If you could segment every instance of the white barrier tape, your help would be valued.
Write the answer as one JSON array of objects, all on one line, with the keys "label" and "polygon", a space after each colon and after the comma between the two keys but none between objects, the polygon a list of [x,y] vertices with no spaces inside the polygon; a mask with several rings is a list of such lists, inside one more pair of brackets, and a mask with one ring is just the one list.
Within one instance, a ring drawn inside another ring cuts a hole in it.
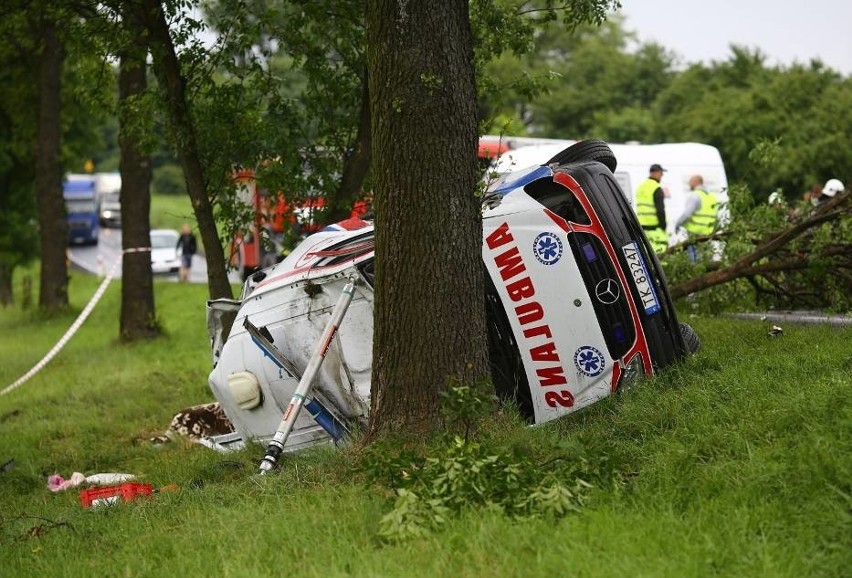
[{"label": "white barrier tape", "polygon": [[64,346],[77,331],[87,318],[106,290],[116,273],[121,262],[121,259],[117,259],[89,302],[71,326],[51,350],[34,366],[25,374],[13,383],[0,391],[0,395],[4,395],[12,391],[24,383],[41,370]]},{"label": "white barrier tape", "polygon": [[153,248],[149,247],[137,247],[135,248],[128,248],[123,250],[123,253],[127,253],[146,252],[151,252]]}]

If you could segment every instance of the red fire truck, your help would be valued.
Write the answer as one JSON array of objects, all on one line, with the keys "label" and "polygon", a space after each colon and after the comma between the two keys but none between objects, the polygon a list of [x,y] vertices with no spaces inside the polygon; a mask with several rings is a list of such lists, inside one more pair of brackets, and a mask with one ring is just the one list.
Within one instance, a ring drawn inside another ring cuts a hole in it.
[{"label": "red fire truck", "polygon": [[[255,217],[253,222],[244,230],[236,234],[228,249],[229,264],[245,278],[255,271],[275,264],[285,256],[285,249],[323,227],[321,213],[325,206],[325,198],[321,196],[303,199],[293,206],[289,205],[283,195],[273,194],[256,184],[254,169],[242,169],[235,172],[233,176],[240,200],[251,209]],[[501,136],[485,135],[479,139],[478,158],[483,171],[503,153],[519,145],[514,141],[530,139],[507,138]],[[353,206],[350,217],[359,219],[370,210],[369,201],[359,200]]]},{"label": "red fire truck", "polygon": [[[233,176],[239,200],[253,212],[254,220],[244,230],[237,232],[229,245],[228,252],[229,264],[245,278],[256,270],[273,265],[283,259],[288,246],[321,229],[323,225],[321,213],[325,207],[326,199],[322,196],[308,197],[292,205],[280,194],[273,194],[257,184],[254,169],[241,169],[236,171]],[[369,211],[368,201],[360,200],[353,205],[351,217],[361,217]]]},{"label": "red fire truck", "polygon": [[478,158],[483,168],[487,168],[493,161],[512,148],[504,138],[499,136],[484,135],[480,137],[478,144]]}]

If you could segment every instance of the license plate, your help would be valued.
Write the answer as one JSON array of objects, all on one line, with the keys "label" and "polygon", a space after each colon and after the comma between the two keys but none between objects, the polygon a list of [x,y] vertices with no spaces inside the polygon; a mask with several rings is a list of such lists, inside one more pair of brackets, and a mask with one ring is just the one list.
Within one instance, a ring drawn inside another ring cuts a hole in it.
[{"label": "license plate", "polygon": [[636,242],[631,242],[624,245],[622,249],[626,259],[628,268],[635,287],[639,295],[640,300],[647,315],[657,313],[660,309],[659,301],[655,291],[645,262],[638,248]]}]

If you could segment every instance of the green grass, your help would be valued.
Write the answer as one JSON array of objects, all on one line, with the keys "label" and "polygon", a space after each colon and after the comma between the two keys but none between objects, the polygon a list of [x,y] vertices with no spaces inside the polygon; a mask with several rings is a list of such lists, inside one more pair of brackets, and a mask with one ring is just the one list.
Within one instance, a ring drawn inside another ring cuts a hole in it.
[{"label": "green grass", "polygon": [[190,199],[186,194],[179,195],[153,195],[151,200],[150,223],[152,229],[161,228],[167,228],[179,230],[184,223],[188,223],[192,225],[194,229],[197,229]]},{"label": "green grass", "polygon": [[[191,201],[186,194],[178,195],[151,195],[150,224],[150,229],[172,229],[180,231],[183,224],[189,223],[196,235],[199,232]],[[219,222],[218,227],[220,236],[224,235],[223,226]],[[199,245],[200,254],[204,254],[203,246]]]},{"label": "green grass", "polygon": [[[166,334],[158,340],[129,346],[117,343],[120,287],[115,281],[79,332],[50,364],[11,394],[0,396],[0,463],[14,457],[15,467],[0,475],[0,570],[2,576],[284,576],[584,576],[588,577],[847,576],[852,563],[852,527],[850,518],[852,469],[852,352],[849,329],[787,326],[781,338],[768,338],[765,323],[717,318],[688,319],[702,337],[702,350],[685,364],[560,421],[533,429],[500,422],[491,434],[504,446],[599,464],[600,473],[583,509],[562,519],[509,519],[494,511],[473,511],[451,519],[440,531],[396,545],[383,544],[376,533],[380,518],[393,507],[390,495],[356,476],[353,453],[323,448],[286,458],[281,472],[261,478],[253,476],[264,448],[224,456],[192,443],[151,445],[147,439],[165,429],[176,410],[212,399],[206,382],[210,361],[204,315],[205,286],[159,282],[155,286],[157,311]],[[69,292],[76,312],[51,321],[13,306],[0,311],[0,389],[15,380],[37,362],[65,332],[99,284],[96,279],[74,274]],[[130,504],[95,510],[82,509],[76,489],[54,494],[46,489],[46,475],[57,472],[67,477],[73,472],[133,472],[158,488],[174,482],[180,489]]]}]

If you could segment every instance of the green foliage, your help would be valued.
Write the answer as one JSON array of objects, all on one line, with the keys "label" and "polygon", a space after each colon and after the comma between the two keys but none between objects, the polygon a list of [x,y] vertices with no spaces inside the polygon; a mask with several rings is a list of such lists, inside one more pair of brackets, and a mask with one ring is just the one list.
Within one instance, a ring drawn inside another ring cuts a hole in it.
[{"label": "green foliage", "polygon": [[[16,90],[10,92],[8,84],[0,84],[0,264],[10,275],[16,267],[26,264],[36,257],[38,249],[38,229],[36,225],[36,209],[33,192],[34,173],[32,152],[24,142],[31,139],[33,127],[29,116],[22,117],[24,103],[16,99],[22,98],[27,99],[33,96],[29,91],[22,93]],[[15,67],[1,64],[8,71],[14,73]]]},{"label": "green foliage", "polygon": [[63,44],[66,55],[63,65],[62,80],[63,163],[67,172],[83,172],[86,160],[93,160],[96,171],[117,170],[118,150],[117,134],[118,130],[117,113],[117,71],[108,60],[109,51],[116,48],[114,43],[119,36],[114,22],[89,13],[87,18],[80,18],[71,12],[76,7],[62,6],[69,25],[63,29]]},{"label": "green foliage", "polygon": [[186,195],[186,187],[182,169],[178,165],[172,164],[165,164],[153,170],[152,187],[152,194],[165,195]]},{"label": "green foliage", "polygon": [[[710,143],[719,148],[726,165],[729,181],[748,183],[759,201],[765,200],[771,192],[782,189],[792,197],[831,177],[847,178],[848,160],[841,151],[849,150],[852,119],[849,107],[852,102],[852,79],[845,78],[815,62],[809,66],[767,67],[761,53],[735,47],[729,60],[708,65],[693,65],[675,77],[670,87],[659,92],[653,104],[656,120],[653,138],[661,142],[694,141]],[[778,162],[756,163],[753,155],[766,143],[775,143],[773,155]]]},{"label": "green foliage", "polygon": [[[0,262],[11,270],[32,260],[39,251],[37,214],[33,189],[38,109],[38,60],[41,40],[37,35],[40,19],[52,17],[63,24],[58,28],[63,50],[62,77],[58,79],[61,92],[61,154],[65,172],[83,172],[85,160],[94,160],[100,171],[116,167],[115,77],[113,68],[106,58],[110,43],[117,37],[112,23],[99,17],[87,7],[62,2],[42,3],[14,2],[5,7],[0,26],[0,64],[5,74],[0,92]],[[86,17],[81,17],[77,10],[83,11]]]},{"label": "green foliage", "polygon": [[749,154],[749,159],[757,165],[770,166],[777,165],[781,158],[781,149],[780,144],[781,140],[780,137],[771,141],[765,140],[758,141],[756,145]]},{"label": "green foliage", "polygon": [[476,425],[493,413],[497,403],[497,397],[493,393],[493,386],[488,382],[478,383],[472,386],[459,383],[457,379],[452,379],[448,389],[440,392],[442,428],[445,432],[460,434],[464,440],[468,441],[475,430]]},{"label": "green foliage", "polygon": [[[322,193],[333,207],[351,205],[355,198],[337,198],[340,175],[354,148],[362,144],[355,141],[365,93],[364,13],[362,0],[276,3],[218,0],[204,4],[205,15],[220,35],[217,47],[221,72],[214,91],[209,86],[197,96],[203,101],[209,99],[209,110],[201,115],[207,121],[205,132],[214,130],[219,118],[229,119],[223,130],[241,127],[244,146],[231,147],[231,163],[252,168],[269,159],[276,159],[273,167],[263,166],[263,185],[270,191],[282,191],[288,198],[297,199]],[[486,103],[490,98],[499,99],[506,90],[528,97],[537,93],[554,76],[548,71],[532,75],[520,70],[494,80],[484,64],[507,53],[522,54],[531,50],[537,30],[548,23],[570,30],[581,24],[600,23],[608,10],[620,4],[612,0],[548,0],[532,3],[513,0],[489,0],[470,4],[470,18],[474,29],[476,62],[485,122],[510,110],[511,106],[493,107]],[[220,217],[236,226],[239,214],[223,196]],[[226,86],[233,86],[244,102],[229,107]],[[234,140],[234,135],[223,133],[202,139],[220,146],[223,139]],[[369,175],[362,189],[370,190]],[[245,111],[254,111],[254,115],[246,120]],[[203,94],[209,89],[215,98]],[[515,118],[514,110],[506,118]]]},{"label": "green foliage", "polygon": [[[749,266],[750,273],[725,284],[714,286],[689,295],[686,304],[691,312],[710,313],[724,311],[791,309],[821,310],[844,313],[852,310],[852,296],[848,290],[852,276],[849,259],[852,254],[852,224],[850,200],[847,196],[846,202],[838,207],[836,217],[802,231]],[[788,202],[781,196],[773,203],[759,202],[748,186],[736,185],[729,190],[730,221],[715,235],[709,238],[692,239],[664,255],[662,259],[669,285],[675,286],[706,274],[732,267],[771,240],[815,215],[816,210],[810,203],[803,200]],[[783,162],[775,156],[777,141],[755,150],[752,157],[766,163]],[[694,244],[699,253],[695,264],[686,257],[685,244]]]},{"label": "green foliage", "polygon": [[[767,66],[765,55],[754,49],[733,45],[729,59],[707,64],[694,64],[681,71],[676,68],[678,56],[626,29],[617,14],[599,27],[581,26],[569,31],[550,20],[523,22],[537,33],[528,35],[524,27],[508,35],[526,41],[512,44],[513,53],[506,52],[508,45],[488,44],[487,34],[482,41],[498,58],[481,58],[480,90],[486,129],[493,133],[576,139],[599,138],[613,142],[704,142],[718,147],[725,163],[729,182],[746,182],[760,202],[779,189],[791,199],[812,186],[833,177],[850,182],[848,152],[852,146],[852,80],[816,62],[786,68]],[[772,162],[757,162],[753,155],[769,153],[771,144]],[[494,118],[511,119],[511,124],[490,122]],[[494,34],[502,34],[504,29],[493,26]]]},{"label": "green foliage", "polygon": [[67,3],[38,4],[14,2],[5,7],[0,25],[4,41],[0,43],[0,59],[3,63],[4,77],[2,103],[6,113],[11,114],[9,121],[15,124],[15,137],[22,140],[18,154],[32,156],[31,147],[36,135],[37,97],[36,93],[40,39],[35,35],[41,18],[56,18],[63,22],[61,36],[64,52],[64,68],[61,86],[63,99],[62,129],[69,134],[64,143],[63,157],[71,166],[85,140],[96,140],[98,127],[105,117],[104,112],[82,94],[81,87],[85,86],[88,93],[100,96],[105,94],[100,71],[101,63],[91,41],[91,34],[97,25],[74,18]]},{"label": "green foliage", "polygon": [[27,264],[37,257],[39,245],[38,241],[35,209],[31,196],[32,192],[31,183],[25,182],[22,178],[29,172],[19,165],[12,170],[20,171],[13,176],[9,176],[6,186],[0,186],[0,263],[11,274],[15,268]]},{"label": "green foliage", "polygon": [[[308,145],[323,147],[327,153],[340,154],[352,140],[360,107],[361,83],[365,68],[363,52],[363,23],[359,2],[336,2],[332,11],[325,2],[293,4],[238,3],[220,0],[206,4],[206,12],[214,28],[221,32],[219,48],[223,56],[234,56],[238,65],[225,67],[219,84],[231,91],[239,80],[243,96],[258,99],[252,107],[257,117],[242,129],[256,138],[255,147],[234,161],[245,166],[253,166],[264,160],[280,157],[311,155]],[[236,112],[248,102],[233,107]],[[293,168],[301,167],[300,162],[293,162]]]},{"label": "green foliage", "polygon": [[630,36],[624,33],[616,22],[607,22],[598,32],[587,31],[586,35],[579,35],[565,47],[558,36],[550,39],[556,49],[551,47],[546,53],[553,55],[547,65],[556,68],[564,82],[551,88],[547,96],[537,100],[533,107],[533,119],[541,128],[541,133],[566,138],[599,138],[616,141],[616,136],[629,140],[648,141],[649,118],[633,116],[633,122],[645,118],[632,129],[642,132],[627,132],[628,125],[620,125],[608,117],[612,114],[628,114],[627,110],[641,110],[650,108],[656,95],[670,83],[672,59],[660,46],[648,45],[634,55],[626,52]]},{"label": "green foliage", "polygon": [[[501,134],[653,142],[700,141],[719,147],[731,182],[747,183],[759,203],[774,191],[782,191],[788,200],[832,176],[849,183],[847,152],[852,144],[852,81],[816,62],[784,68],[767,66],[765,54],[735,45],[728,60],[676,69],[677,56],[625,28],[623,20],[610,12],[620,3],[607,0],[540,1],[484,0],[470,3],[482,130]],[[361,105],[364,67],[363,1],[270,3],[220,0],[203,4],[204,14],[219,35],[214,45],[206,46],[200,19],[185,12],[185,2],[167,2],[203,157],[210,196],[215,199],[225,239],[244,224],[246,214],[235,205],[230,173],[234,166],[255,167],[273,158],[278,162],[260,171],[265,187],[295,199],[321,192],[333,200],[345,160],[352,154]],[[85,9],[85,18],[70,18],[63,31],[67,54],[64,82],[64,156],[68,169],[79,171],[86,159],[94,160],[99,171],[117,167],[114,56],[128,46],[111,5],[98,5],[98,10],[59,3],[54,10]],[[3,27],[11,41],[0,44],[0,55],[10,82],[5,85],[6,128],[13,137],[0,147],[23,163],[13,174],[27,174],[34,135],[34,39],[28,37],[27,18],[35,13],[18,3],[4,16]],[[164,193],[183,191],[173,151],[163,150],[162,103],[153,92],[132,103],[132,117],[157,170],[156,192]],[[33,210],[25,184],[12,187],[22,198],[4,209],[18,223],[28,223]],[[17,250],[34,246],[26,236],[9,234],[9,239],[22,239]],[[771,163],[755,158],[771,152]]]},{"label": "green foliage", "polygon": [[673,57],[656,44],[641,45],[635,53],[628,53],[628,45],[636,40],[635,35],[624,31],[617,15],[601,25],[584,24],[568,29],[554,22],[536,22],[536,34],[523,52],[493,60],[483,65],[485,83],[490,89],[481,92],[490,104],[494,116],[514,114],[521,118],[527,130],[541,136],[578,139],[591,137],[614,141],[646,140],[651,128],[652,119],[648,110],[657,94],[671,82]]},{"label": "green foliage", "polygon": [[565,478],[535,463],[527,457],[504,453],[455,436],[452,441],[435,457],[428,457],[418,464],[416,472],[396,489],[397,497],[392,510],[380,520],[379,535],[391,542],[400,541],[438,529],[445,524],[450,516],[479,509],[500,512],[509,517],[546,517],[555,518],[578,511],[588,484],[579,478]]},{"label": "green foliage", "polygon": [[[482,424],[491,414],[495,399],[480,388],[456,384],[451,386],[445,393],[442,406],[447,426],[440,443],[424,456],[409,452],[396,453],[380,447],[371,451],[366,462],[370,480],[389,480],[397,496],[392,510],[380,519],[379,536],[390,542],[404,541],[441,528],[452,516],[478,509],[501,513],[510,517],[539,517],[557,518],[578,510],[582,503],[582,498],[589,485],[572,466],[536,463],[536,453],[513,451],[485,435],[471,436],[477,424]],[[464,437],[452,434],[454,425],[463,427]]]}]

